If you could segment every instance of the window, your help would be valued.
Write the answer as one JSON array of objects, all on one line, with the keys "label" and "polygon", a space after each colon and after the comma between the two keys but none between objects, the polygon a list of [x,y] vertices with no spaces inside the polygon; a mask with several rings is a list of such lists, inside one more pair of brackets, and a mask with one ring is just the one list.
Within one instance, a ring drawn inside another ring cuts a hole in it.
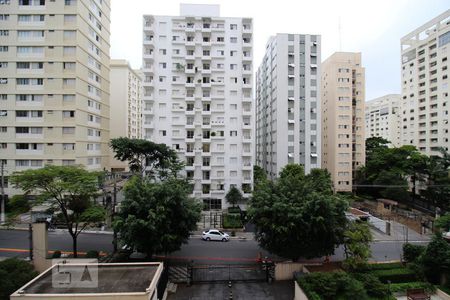
[{"label": "window", "polygon": [[162,69],[166,69],[167,65],[167,63],[163,62],[164,63],[159,63],[159,67]]},{"label": "window", "polygon": [[71,118],[75,117],[75,111],[63,111],[62,114],[64,118]]},{"label": "window", "polygon": [[230,43],[237,43],[237,37],[230,37]]},{"label": "window", "polygon": [[8,52],[8,46],[0,46],[0,52]]},{"label": "window", "polygon": [[62,127],[62,133],[65,134],[74,134],[75,132],[75,127]]},{"label": "window", "polygon": [[9,30],[0,30],[0,36],[9,36]]},{"label": "window", "polygon": [[[17,54],[20,55],[25,55],[29,54],[34,55],[42,55],[44,52],[44,47],[34,46],[18,46],[17,49]],[[73,48],[75,48],[74,46]]]},{"label": "window", "polygon": [[236,137],[237,135],[237,131],[230,131],[230,136],[232,137]]},{"label": "window", "polygon": [[76,47],[72,46],[64,46],[63,49],[63,55],[67,56],[70,55],[75,55],[76,51]]},{"label": "window", "polygon": [[63,143],[62,146],[63,146],[63,150],[75,150],[75,144],[73,143]]},{"label": "window", "polygon": [[237,30],[237,24],[230,24],[230,30]]},{"label": "window", "polygon": [[0,14],[0,21],[5,21],[9,20],[9,14]]}]

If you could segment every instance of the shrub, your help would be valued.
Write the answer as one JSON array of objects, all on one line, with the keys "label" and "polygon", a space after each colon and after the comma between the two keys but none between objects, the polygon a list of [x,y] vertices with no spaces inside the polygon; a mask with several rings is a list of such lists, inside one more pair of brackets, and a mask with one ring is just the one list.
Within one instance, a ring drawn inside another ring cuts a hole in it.
[{"label": "shrub", "polygon": [[228,207],[228,213],[231,214],[240,214],[241,212],[241,210],[239,206],[235,206],[237,207]]},{"label": "shrub", "polygon": [[417,280],[415,272],[409,269],[403,267],[403,268],[388,269],[382,270],[376,270],[370,271],[370,275],[371,274],[377,277],[381,282],[386,283],[389,281],[393,283],[397,283],[413,281]]},{"label": "shrub", "polygon": [[433,292],[435,291],[435,287],[431,284],[426,282],[406,282],[404,283],[396,283],[390,284],[390,291],[394,293],[399,292],[406,292],[407,289],[411,289],[422,288],[426,290],[428,292]]},{"label": "shrub", "polygon": [[240,215],[236,215],[224,214],[223,217],[223,227],[226,228],[242,228],[243,226],[242,222],[240,218]]},{"label": "shrub", "polygon": [[357,294],[359,299],[363,300],[368,298],[365,290],[363,284],[346,273],[344,272],[332,272],[328,273],[318,272],[309,274],[298,279],[299,284],[307,295],[309,299],[352,299]]},{"label": "shrub", "polygon": [[85,257],[88,258],[99,258],[99,252],[95,250],[91,250],[87,252]]},{"label": "shrub", "polygon": [[375,298],[380,298],[384,299],[390,295],[389,289],[387,285],[383,284],[377,277],[372,274],[366,273],[357,273],[353,274],[354,278],[361,282],[364,286],[364,287],[367,292],[368,296]]},{"label": "shrub", "polygon": [[10,212],[14,214],[19,214],[28,212],[30,209],[30,204],[26,196],[24,195],[14,195],[7,203],[7,208],[8,212]]},{"label": "shrub", "polygon": [[414,245],[409,243],[405,243],[403,246],[403,257],[405,261],[411,263],[416,261],[419,257],[426,249],[426,247],[424,246],[418,245]]},{"label": "shrub", "polygon": [[39,274],[34,270],[31,264],[27,262],[17,258],[10,258],[0,262],[0,299],[9,299],[10,294],[11,294],[35,277]]},{"label": "shrub", "polygon": [[55,258],[60,258],[62,253],[60,252],[62,251],[56,250],[58,251],[54,251],[52,255],[52,258],[57,259]]},{"label": "shrub", "polygon": [[434,236],[432,240],[428,245],[426,249],[419,259],[419,263],[422,267],[425,275],[428,281],[435,284],[439,283],[442,274],[446,273],[450,268],[450,245],[440,234],[435,236]]},{"label": "shrub", "polygon": [[391,269],[402,268],[404,267],[402,263],[379,263],[377,264],[369,264],[368,266],[369,270],[386,270]]}]

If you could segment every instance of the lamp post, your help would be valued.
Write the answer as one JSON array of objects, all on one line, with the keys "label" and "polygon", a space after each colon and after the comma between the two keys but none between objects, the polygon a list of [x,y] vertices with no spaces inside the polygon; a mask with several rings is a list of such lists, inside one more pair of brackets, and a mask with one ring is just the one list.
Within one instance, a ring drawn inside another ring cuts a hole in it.
[{"label": "lamp post", "polygon": [[4,224],[6,222],[5,213],[5,198],[4,187],[5,183],[4,178],[4,166],[5,162],[2,158],[1,161],[1,184],[1,207],[0,220],[0,224]]}]

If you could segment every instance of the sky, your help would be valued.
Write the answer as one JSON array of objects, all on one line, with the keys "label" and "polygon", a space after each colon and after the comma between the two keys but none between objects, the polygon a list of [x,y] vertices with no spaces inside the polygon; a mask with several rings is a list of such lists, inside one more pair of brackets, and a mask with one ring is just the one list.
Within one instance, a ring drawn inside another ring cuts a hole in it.
[{"label": "sky", "polygon": [[133,68],[140,69],[142,62],[142,14],[178,16],[180,3],[220,4],[221,17],[253,17],[253,37],[254,71],[260,65],[268,38],[276,33],[317,34],[322,35],[322,61],[336,51],[362,52],[362,65],[366,68],[366,101],[391,93],[400,93],[400,38],[450,8],[450,0],[301,0],[278,0],[274,1],[260,0],[202,0],[198,1],[186,0],[182,1],[176,0],[111,0],[111,58],[128,60]]}]

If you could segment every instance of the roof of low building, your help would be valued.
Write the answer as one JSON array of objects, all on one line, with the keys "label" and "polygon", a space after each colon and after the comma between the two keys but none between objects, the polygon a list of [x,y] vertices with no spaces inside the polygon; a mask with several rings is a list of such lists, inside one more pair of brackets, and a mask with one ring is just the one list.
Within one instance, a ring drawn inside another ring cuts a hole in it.
[{"label": "roof of low building", "polygon": [[[98,282],[95,287],[75,287],[77,286],[61,287],[56,286],[53,280],[54,272],[59,265],[54,265],[18,291],[18,293],[23,295],[34,294],[64,294],[69,297],[72,294],[88,294],[111,293],[145,293],[151,285],[153,280],[159,278],[159,272],[158,267],[162,267],[162,263],[146,263],[128,264],[92,264],[98,267],[97,272],[97,276]],[[78,265],[68,264],[63,267],[69,267],[68,271],[74,270],[79,272],[87,266],[82,264]],[[66,273],[68,269],[64,269]]]}]

